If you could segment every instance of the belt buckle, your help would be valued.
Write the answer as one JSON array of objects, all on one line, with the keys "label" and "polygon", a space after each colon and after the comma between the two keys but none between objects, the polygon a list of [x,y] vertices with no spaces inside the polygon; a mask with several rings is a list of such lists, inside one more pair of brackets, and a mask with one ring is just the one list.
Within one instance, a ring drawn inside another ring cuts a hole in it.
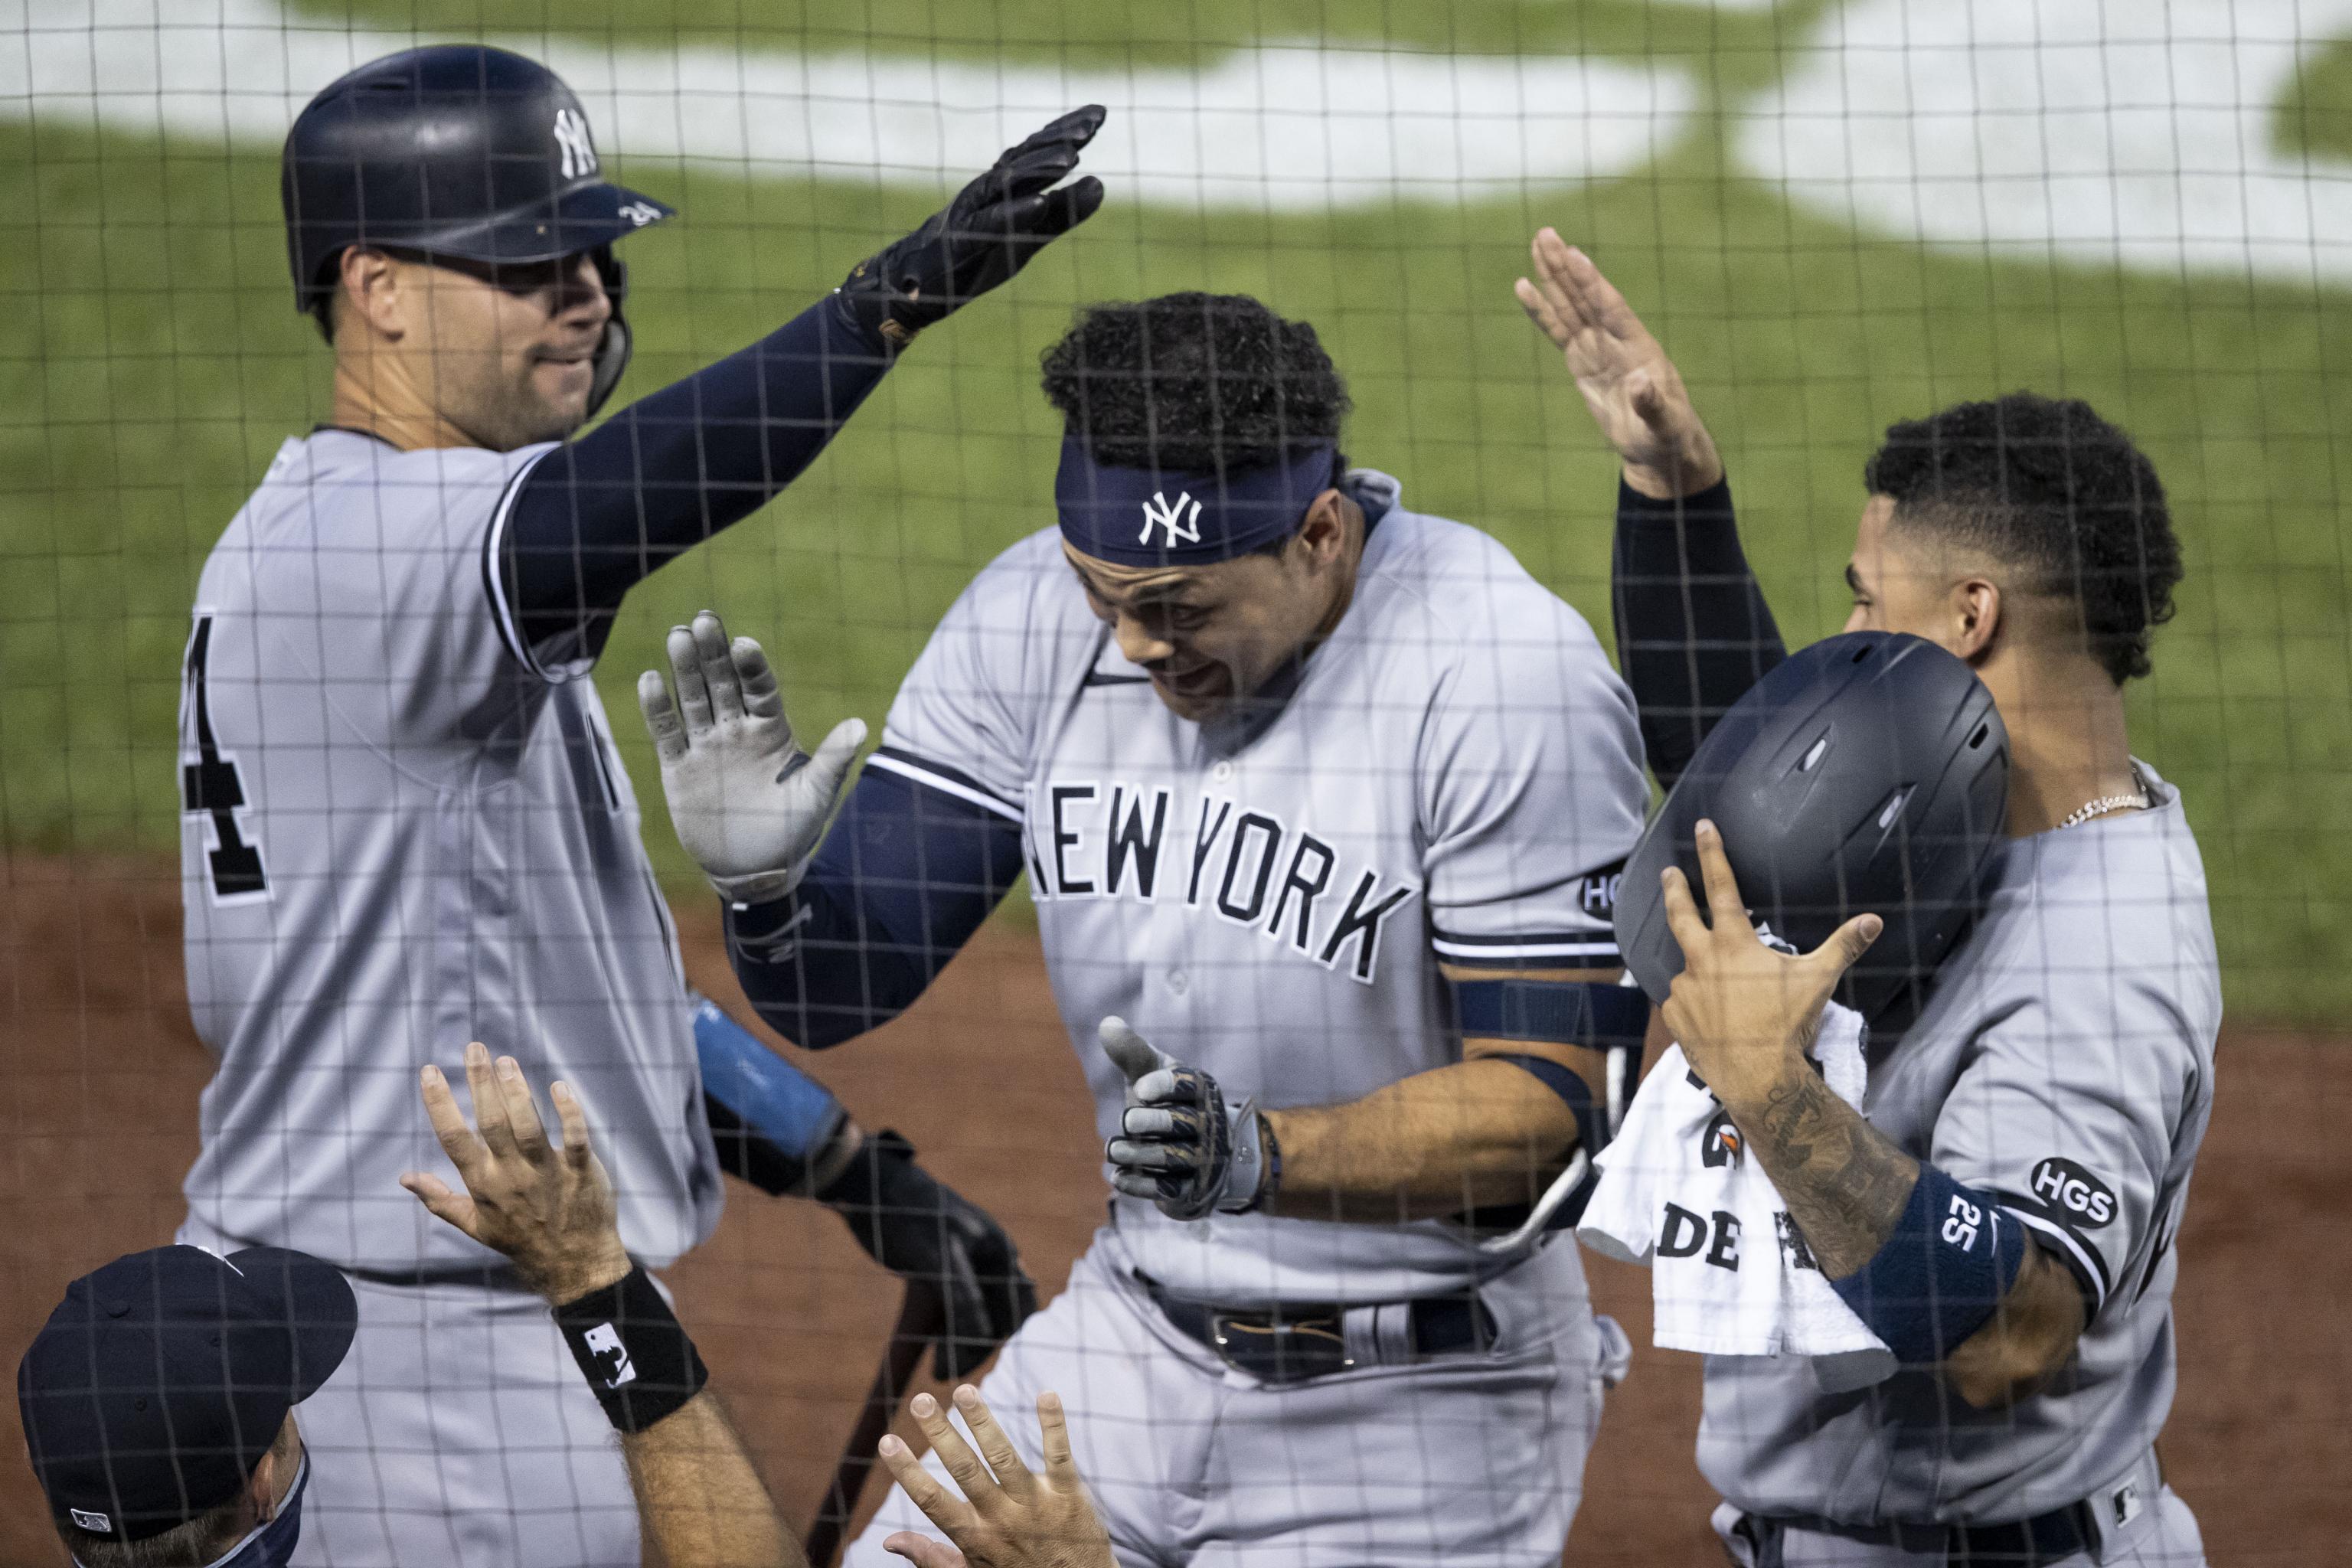
[{"label": "belt buckle", "polygon": [[[1286,1322],[1270,1315],[1265,1322],[1253,1322],[1244,1314],[1213,1310],[1208,1315],[1211,1346],[1228,1367],[1269,1384],[1290,1384],[1352,1368],[1357,1363],[1346,1351],[1343,1339],[1337,1331],[1307,1328],[1305,1322]],[[1311,1334],[1337,1348],[1336,1365],[1311,1366],[1307,1356],[1285,1355],[1283,1344],[1295,1343]]]}]

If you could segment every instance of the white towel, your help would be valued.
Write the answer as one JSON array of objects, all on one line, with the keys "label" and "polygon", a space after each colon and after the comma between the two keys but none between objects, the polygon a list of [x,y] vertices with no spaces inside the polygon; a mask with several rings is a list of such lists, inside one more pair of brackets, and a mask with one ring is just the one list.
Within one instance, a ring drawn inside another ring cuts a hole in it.
[{"label": "white towel", "polygon": [[[1652,1267],[1655,1345],[1720,1355],[1802,1355],[1812,1359],[1816,1377],[1832,1393],[1866,1386],[1893,1373],[1895,1357],[1824,1280],[1789,1220],[1785,1205],[1712,1094],[1693,1076],[1679,1045],[1675,1045],[1646,1077],[1616,1138],[1595,1162],[1601,1175],[1577,1228],[1580,1240],[1606,1255]],[[1832,1003],[1812,1049],[1829,1087],[1858,1110],[1866,1083],[1863,1019],[1851,1010]]]}]

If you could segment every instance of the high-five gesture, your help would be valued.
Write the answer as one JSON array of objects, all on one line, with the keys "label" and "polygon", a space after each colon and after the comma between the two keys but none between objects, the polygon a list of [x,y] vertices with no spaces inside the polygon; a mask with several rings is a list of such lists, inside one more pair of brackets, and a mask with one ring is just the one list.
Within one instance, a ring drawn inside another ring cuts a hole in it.
[{"label": "high-five gesture", "polygon": [[1003,153],[992,167],[969,183],[949,205],[913,232],[855,268],[837,293],[851,315],[896,351],[904,347],[919,331],[1013,277],[1047,244],[1093,215],[1103,201],[1104,186],[1091,174],[1059,185],[1076,167],[1081,153],[1104,122],[1106,111],[1101,105],[1088,105],[1058,117]]},{"label": "high-five gesture", "polygon": [[1745,1083],[1772,1074],[1790,1057],[1808,1051],[1840,977],[1875,941],[1885,922],[1869,912],[1849,920],[1811,953],[1790,956],[1767,947],[1751,923],[1717,827],[1703,818],[1695,828],[1707,901],[1707,917],[1703,920],[1681,869],[1670,866],[1663,874],[1666,919],[1685,961],[1663,1009],[1663,1018],[1696,1071],[1728,1105],[1737,1100]]},{"label": "high-five gesture", "polygon": [[1723,478],[1723,466],[1711,437],[1693,407],[1679,374],[1663,348],[1593,262],[1548,226],[1538,233],[1532,247],[1534,278],[1517,279],[1514,291],[1529,318],[1559,349],[1595,423],[1623,461],[1626,482],[1643,494],[1664,500],[1706,489]]},{"label": "high-five gesture", "polygon": [[1093,1510],[1074,1461],[1070,1440],[1058,1395],[1044,1393],[1037,1403],[1045,1468],[1043,1475],[1031,1472],[975,1389],[967,1384],[955,1390],[955,1402],[973,1437],[969,1446],[933,1396],[919,1394],[910,1406],[936,1454],[964,1495],[961,1500],[938,1482],[898,1437],[885,1437],[878,1451],[894,1478],[952,1546],[910,1531],[898,1531],[884,1541],[885,1548],[921,1568],[1108,1568],[1115,1561],[1107,1531]]},{"label": "high-five gesture", "polygon": [[549,1091],[559,1122],[559,1136],[551,1142],[529,1084],[513,1057],[493,1058],[486,1047],[477,1042],[467,1047],[466,1068],[477,1125],[469,1126],[439,1068],[428,1065],[420,1073],[424,1103],[437,1139],[464,1182],[462,1193],[432,1173],[405,1173],[400,1183],[438,1217],[483,1245],[508,1256],[529,1284],[559,1305],[608,1286],[629,1273],[632,1266],[620,1238],[613,1188],[604,1167],[590,1147],[585,1114],[568,1084],[557,1080]]},{"label": "high-five gesture", "polygon": [[867,730],[862,719],[847,719],[834,728],[811,756],[795,741],[773,671],[759,644],[745,637],[730,640],[719,616],[705,610],[687,627],[672,628],[667,646],[676,699],[657,671],[644,671],[638,681],[639,704],[656,749],[666,797],[678,838],[724,896],[747,900],[777,898],[790,890],[820,837]]}]

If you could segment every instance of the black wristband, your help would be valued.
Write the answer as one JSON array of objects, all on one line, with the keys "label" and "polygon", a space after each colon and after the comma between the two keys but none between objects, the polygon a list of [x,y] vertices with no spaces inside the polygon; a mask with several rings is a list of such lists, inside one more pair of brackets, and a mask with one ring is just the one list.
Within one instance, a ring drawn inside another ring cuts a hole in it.
[{"label": "black wristband", "polygon": [[691,1340],[642,1266],[635,1266],[618,1282],[554,1309],[554,1318],[577,1363],[613,1426],[624,1433],[640,1432],[688,1404],[707,1384],[709,1373]]}]

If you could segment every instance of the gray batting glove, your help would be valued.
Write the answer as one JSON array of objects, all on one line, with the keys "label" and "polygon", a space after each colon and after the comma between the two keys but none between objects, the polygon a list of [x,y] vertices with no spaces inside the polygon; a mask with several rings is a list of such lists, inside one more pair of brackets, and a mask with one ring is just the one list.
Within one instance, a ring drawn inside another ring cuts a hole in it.
[{"label": "gray batting glove", "polygon": [[1155,1048],[1122,1019],[1112,1016],[1098,1025],[1098,1037],[1107,1055],[1128,1080],[1119,1135],[1106,1147],[1117,1191],[1153,1202],[1171,1218],[1192,1221],[1216,1212],[1243,1213],[1257,1208],[1268,1195],[1265,1128],[1253,1101],[1229,1112],[1213,1076],[1176,1062]]},{"label": "gray batting glove", "polygon": [[730,641],[719,617],[705,610],[687,627],[673,627],[666,643],[677,700],[658,671],[647,670],[637,682],[640,705],[657,752],[664,793],[678,838],[724,898],[756,903],[782,897],[796,885],[820,839],[867,731],[863,720],[852,718],[835,727],[811,756],[796,744],[773,672],[759,645],[746,637]]}]

